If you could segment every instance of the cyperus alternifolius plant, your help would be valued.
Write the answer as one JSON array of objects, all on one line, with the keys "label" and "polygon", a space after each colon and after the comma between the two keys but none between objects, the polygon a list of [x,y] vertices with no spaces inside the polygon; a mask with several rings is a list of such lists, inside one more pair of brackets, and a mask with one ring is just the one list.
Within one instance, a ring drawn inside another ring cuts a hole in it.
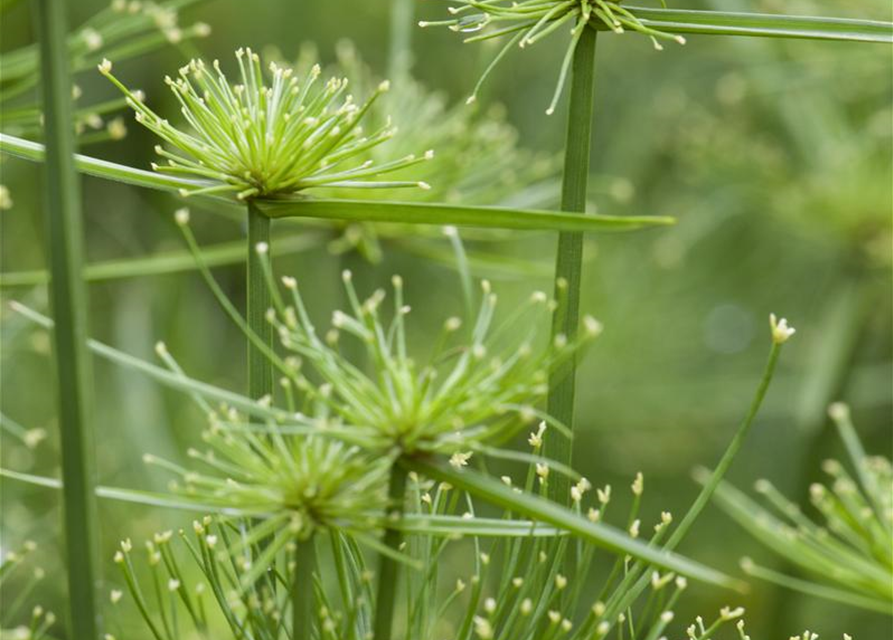
[{"label": "cyperus alternifolius plant", "polygon": [[660,40],[672,40],[684,45],[685,40],[682,36],[669,33],[646,26],[629,10],[622,5],[622,0],[526,0],[522,2],[511,0],[450,0],[453,5],[448,10],[454,17],[440,21],[421,21],[420,27],[444,25],[457,32],[469,35],[464,42],[473,42],[511,36],[510,40],[491,63],[469,100],[473,102],[483,80],[510,48],[516,45],[523,48],[534,44],[551,34],[569,27],[572,35],[560,72],[558,84],[547,114],[552,114],[562,91],[577,45],[585,29],[603,27],[618,33],[631,30],[648,36],[658,50],[663,49]]},{"label": "cyperus alternifolius plant", "polygon": [[224,411],[209,411],[209,426],[202,434],[206,449],[190,448],[187,453],[199,465],[187,468],[151,455],[143,456],[147,463],[163,467],[180,477],[170,485],[172,490],[205,507],[233,516],[254,516],[265,519],[261,528],[267,535],[287,530],[291,536],[306,540],[316,529],[334,527],[344,531],[363,531],[373,528],[381,516],[385,503],[384,489],[390,462],[385,458],[372,459],[357,448],[329,437],[269,429],[269,437],[255,432],[258,427],[230,407]]},{"label": "cyperus alternifolius plant", "polygon": [[[486,280],[482,285],[482,299],[467,342],[456,340],[463,323],[457,316],[446,320],[425,361],[411,356],[406,340],[406,320],[411,308],[404,303],[402,277],[393,277],[393,310],[389,321],[383,320],[382,305],[387,294],[381,289],[361,301],[353,286],[350,272],[344,271],[343,278],[351,310],[333,312],[330,330],[319,336],[304,305],[296,279],[283,279],[289,300],[274,294],[277,309],[267,315],[277,330],[283,347],[293,355],[294,370],[282,380],[286,387],[295,386],[302,395],[325,406],[335,424],[344,424],[346,436],[368,449],[390,450],[395,448],[404,453],[424,452],[454,455],[453,462],[461,467],[467,459],[465,450],[485,452],[506,442],[534,419],[548,419],[535,408],[545,394],[548,372],[600,333],[601,324],[588,316],[578,339],[570,342],[563,334],[550,341],[538,335],[541,322],[551,314],[555,303],[538,291],[504,323],[496,324],[497,297]],[[339,344],[344,339],[357,340],[363,345],[374,371],[367,374],[339,349]]]},{"label": "cyperus alternifolius plant", "polygon": [[166,77],[166,82],[178,101],[191,131],[181,130],[149,108],[144,101],[111,74],[112,63],[105,59],[98,69],[124,93],[139,122],[174,148],[175,152],[158,145],[155,150],[167,163],[152,165],[158,171],[198,179],[195,189],[184,190],[183,194],[233,194],[240,198],[288,196],[312,187],[428,187],[424,182],[379,182],[373,178],[433,158],[433,151],[379,163],[364,159],[367,150],[389,140],[396,131],[387,121],[375,131],[365,132],[360,124],[375,99],[389,88],[388,82],[382,82],[366,101],[358,105],[347,91],[348,81],[340,77],[321,82],[318,65],[299,79],[292,69],[269,63],[269,83],[259,55],[248,49],[236,50],[241,82],[231,85],[218,60],[207,66],[202,60],[193,60],[181,68],[176,78]]}]

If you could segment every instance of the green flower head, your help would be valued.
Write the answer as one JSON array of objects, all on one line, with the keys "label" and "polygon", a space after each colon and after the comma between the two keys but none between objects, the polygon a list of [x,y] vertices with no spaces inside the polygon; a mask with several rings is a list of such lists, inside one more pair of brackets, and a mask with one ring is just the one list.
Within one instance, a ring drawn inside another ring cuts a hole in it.
[{"label": "green flower head", "polygon": [[607,29],[619,33],[629,30],[648,36],[658,50],[662,49],[661,40],[673,40],[684,45],[685,39],[681,36],[654,29],[646,25],[631,11],[622,5],[623,0],[469,0],[450,0],[449,11],[453,17],[436,22],[422,21],[419,26],[447,26],[452,30],[466,35],[465,42],[474,42],[509,36],[513,36],[487,69],[468,101],[473,102],[483,82],[495,66],[514,45],[524,48],[534,44],[564,27],[570,27],[572,38],[563,62],[557,87],[547,113],[551,116],[561,94],[576,47],[586,28]]},{"label": "green flower head", "polygon": [[167,161],[164,165],[153,164],[154,170],[199,179],[196,189],[184,190],[183,195],[202,193],[231,193],[241,198],[288,196],[313,187],[428,187],[419,181],[383,182],[372,180],[377,176],[402,169],[433,157],[433,151],[378,163],[367,159],[366,152],[390,139],[396,130],[387,122],[367,135],[360,124],[375,100],[390,87],[384,80],[364,103],[358,105],[347,91],[348,80],[336,77],[321,83],[318,65],[299,79],[293,70],[270,62],[265,75],[260,57],[249,49],[236,50],[241,82],[231,85],[216,59],[210,67],[201,60],[194,60],[180,69],[177,78],[166,77],[166,82],[179,103],[191,131],[178,129],[147,106],[141,96],[125,87],[111,72],[112,63],[105,59],[98,69],[125,94],[138,122],[166,141],[176,152],[157,146],[155,151]]},{"label": "green flower head", "polygon": [[[331,328],[318,336],[293,278],[284,278],[287,300],[274,293],[275,308],[267,316],[276,328],[284,348],[291,353],[283,383],[314,404],[314,416],[328,411],[329,429],[369,450],[470,455],[466,451],[497,454],[492,447],[502,445],[535,420],[550,420],[535,408],[546,394],[548,374],[601,332],[601,324],[587,316],[579,338],[558,335],[550,339],[539,332],[556,306],[544,293],[536,292],[504,322],[496,322],[497,297],[485,280],[479,309],[465,339],[461,339],[463,322],[457,317],[448,318],[425,359],[419,361],[410,354],[405,333],[410,307],[404,303],[403,280],[398,276],[393,277],[393,311],[382,309],[387,294],[381,289],[361,301],[352,285],[350,272],[343,272],[350,310],[333,312]],[[340,346],[345,339],[360,342],[372,368],[367,374]]]},{"label": "green flower head", "polygon": [[385,490],[389,460],[380,457],[373,461],[358,448],[332,438],[270,430],[266,436],[258,432],[264,428],[252,424],[233,409],[210,412],[210,427],[201,434],[206,446],[203,450],[191,448],[187,456],[198,464],[187,468],[151,455],[143,456],[146,463],[165,468],[179,477],[170,484],[174,492],[224,516],[254,516],[264,519],[263,530],[269,532],[287,529],[300,538],[306,538],[319,528],[338,528],[343,530],[362,531],[373,529],[383,516],[386,500]]}]

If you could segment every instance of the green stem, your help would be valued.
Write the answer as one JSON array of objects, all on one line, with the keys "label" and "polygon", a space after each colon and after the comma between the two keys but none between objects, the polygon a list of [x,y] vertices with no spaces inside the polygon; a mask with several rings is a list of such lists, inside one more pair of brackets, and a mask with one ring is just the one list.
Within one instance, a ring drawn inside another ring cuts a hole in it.
[{"label": "green stem", "polygon": [[[782,344],[773,342],[769,357],[760,382],[745,417],[739,425],[733,438],[713,472],[707,478],[702,480],[703,486],[699,494],[681,522],[663,547],[663,551],[672,551],[683,539],[718,488],[724,476],[730,467],[750,431],[771,383],[781,350]],[[610,619],[633,604],[639,596],[650,584],[651,574],[646,567],[637,567],[624,578],[617,592],[624,591],[626,595],[617,602],[605,615],[605,619]]]},{"label": "green stem", "polygon": [[391,22],[390,27],[391,33],[388,72],[391,78],[397,80],[409,73],[412,63],[412,32],[415,27],[413,0],[391,0]]},{"label": "green stem", "polygon": [[[396,560],[382,553],[380,559],[374,628],[374,640],[392,640],[392,633],[394,610],[397,592],[397,580],[398,564]],[[398,518],[402,516],[404,507],[407,477],[407,471],[396,462],[392,469],[389,484],[389,500],[391,508],[391,518]],[[384,545],[396,552],[399,551],[402,540],[402,533],[396,529],[386,529],[383,541]]]},{"label": "green stem", "polygon": [[316,566],[315,538],[311,536],[307,541],[297,541],[295,557],[294,581],[292,591],[292,640],[311,640],[313,625],[314,585],[313,576]]},{"label": "green stem", "polygon": [[96,640],[99,636],[97,597],[97,580],[99,576],[98,545],[92,434],[88,425],[91,371],[86,345],[87,331],[87,303],[85,287],[81,276],[83,265],[83,231],[80,207],[80,188],[74,162],[74,139],[72,126],[71,87],[66,46],[67,27],[64,2],[60,0],[39,0],[35,5],[35,16],[39,34],[46,143],[46,205],[51,277],[50,297],[55,321],[54,341],[57,374],[63,485],[63,505],[71,637]]},{"label": "green stem", "polygon": [[715,492],[734,460],[750,431],[770,385],[782,347],[779,343],[773,342],[769,357],[761,380],[747,413],[722,457],[684,518],[669,538],[665,548],[672,551],[685,536]]},{"label": "green stem", "polygon": [[[273,339],[273,328],[266,318],[267,311],[272,306],[271,295],[266,280],[263,263],[264,257],[258,254],[258,245],[262,243],[266,245],[269,253],[271,236],[270,232],[271,224],[270,218],[263,214],[253,203],[249,203],[247,241],[248,246],[246,294],[247,298],[247,323],[250,330],[272,349]],[[261,348],[249,341],[248,346],[248,396],[256,400],[273,393],[273,374],[270,360]]]},{"label": "green stem", "polygon": [[[585,214],[591,143],[594,91],[595,52],[597,32],[588,27],[583,33],[574,52],[570,92],[561,204],[562,211]],[[553,319],[552,336],[564,334],[570,342],[574,339],[578,331],[583,247],[583,234],[579,232],[561,232],[559,236],[555,271],[557,308]],[[573,430],[575,386],[576,356],[571,356],[551,374],[549,382],[548,412],[560,422]],[[554,438],[550,443],[550,456],[561,463],[570,464],[572,455],[571,444],[566,438]],[[550,482],[548,496],[554,500],[564,503],[569,502],[569,480],[557,474]]]}]

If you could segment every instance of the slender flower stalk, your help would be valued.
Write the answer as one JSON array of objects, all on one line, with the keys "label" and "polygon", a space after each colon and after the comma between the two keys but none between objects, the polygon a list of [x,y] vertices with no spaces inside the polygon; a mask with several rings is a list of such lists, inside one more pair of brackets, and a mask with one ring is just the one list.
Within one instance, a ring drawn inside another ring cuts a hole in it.
[{"label": "slender flower stalk", "polygon": [[[697,477],[703,487],[679,524],[673,531],[662,548],[668,551],[673,551],[685,537],[705,507],[721,485],[722,479],[730,467],[747,438],[770,386],[781,351],[783,346],[796,331],[784,319],[778,320],[773,313],[770,317],[770,332],[772,345],[766,366],[748,410],[713,472],[698,472]],[[619,590],[624,595],[607,609],[608,630],[618,620],[614,618],[624,611],[649,587],[649,566],[638,560],[626,571]]]}]

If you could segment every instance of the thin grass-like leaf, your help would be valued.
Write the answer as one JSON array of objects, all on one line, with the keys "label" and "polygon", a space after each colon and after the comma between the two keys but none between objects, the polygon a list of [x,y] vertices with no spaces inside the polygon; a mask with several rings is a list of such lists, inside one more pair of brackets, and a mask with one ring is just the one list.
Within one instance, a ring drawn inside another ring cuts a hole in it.
[{"label": "thin grass-like leaf", "polygon": [[400,461],[409,469],[433,479],[445,482],[499,507],[565,530],[591,543],[621,554],[627,554],[655,565],[715,585],[736,588],[740,586],[737,581],[721,573],[678,555],[652,548],[630,537],[623,532],[607,525],[593,522],[556,503],[534,495],[515,492],[512,488],[499,481],[469,469],[456,470],[447,463],[431,458],[404,458]]},{"label": "thin grass-like leaf", "polygon": [[[199,268],[190,251],[170,251],[142,257],[103,261],[88,265],[84,269],[84,279],[88,282],[103,282],[120,279],[164,275],[193,271]],[[245,259],[245,241],[236,241],[207,246],[202,249],[202,257],[207,267],[215,267],[242,264]],[[305,232],[299,235],[284,236],[275,238],[278,256],[302,252],[318,246],[322,240],[321,234]],[[45,269],[0,273],[0,288],[27,287],[46,284],[50,281],[49,273]]]},{"label": "thin grass-like leaf", "polygon": [[[543,230],[597,232],[633,230],[653,226],[673,225],[675,219],[665,216],[584,216],[546,211],[420,203],[387,202],[358,200],[303,199],[255,200],[258,209],[271,218],[312,218],[336,220],[460,226],[522,230]],[[76,168],[86,174],[141,187],[176,192],[185,188],[193,190],[207,185],[196,181],[170,177],[82,155],[75,155]],[[35,162],[43,162],[45,155],[43,145],[0,133],[0,152]],[[237,205],[235,201],[217,197],[216,202]]]},{"label": "thin grass-like leaf", "polygon": [[582,232],[602,232],[636,230],[644,227],[669,225],[674,223],[674,218],[663,216],[621,216],[583,215],[537,210],[520,210],[495,207],[478,207],[423,203],[386,202],[340,199],[327,200],[306,198],[299,200],[266,200],[257,202],[258,208],[272,218],[316,218],[357,221],[463,226],[523,230],[548,230]]},{"label": "thin grass-like leaf", "polygon": [[880,21],[822,17],[769,14],[742,12],[708,11],[654,8],[628,6],[629,10],[647,27],[678,33],[733,36],[748,36],[832,40],[885,43],[893,43],[893,23]]}]

